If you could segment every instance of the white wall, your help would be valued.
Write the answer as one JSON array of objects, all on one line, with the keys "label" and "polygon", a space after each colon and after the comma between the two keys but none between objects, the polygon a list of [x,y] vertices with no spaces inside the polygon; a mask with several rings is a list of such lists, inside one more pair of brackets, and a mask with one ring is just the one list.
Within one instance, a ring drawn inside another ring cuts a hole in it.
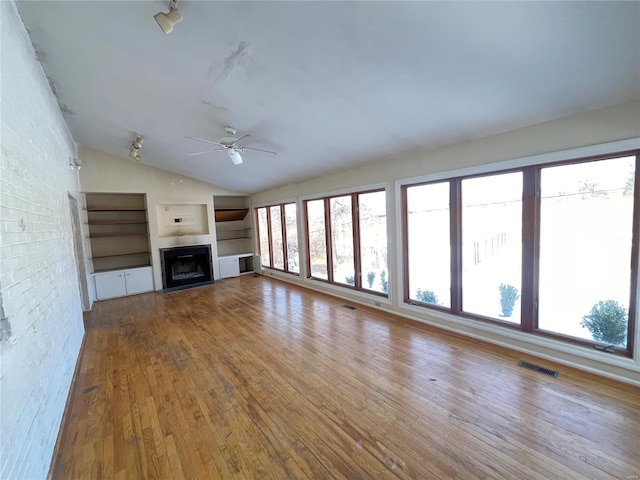
[{"label": "white wall", "polygon": [[535,155],[636,137],[640,136],[640,101],[638,101],[544,123],[476,140],[461,143],[437,149],[413,152],[402,152],[382,159],[376,163],[367,163],[360,167],[335,172],[331,174],[259,193],[253,196],[253,203],[257,205],[277,202],[282,199],[384,182],[392,182],[397,179],[448,171]]},{"label": "white wall", "polygon": [[77,172],[70,169],[69,162],[75,155],[75,148],[41,66],[37,61],[29,38],[13,2],[0,2],[1,67],[0,264],[1,321],[0,360],[1,417],[0,422],[0,477],[8,479],[46,478],[84,332],[78,280],[74,256],[68,193],[78,199],[80,194]]},{"label": "white wall", "polygon": [[[220,278],[218,268],[213,203],[213,195],[241,195],[241,194],[197,180],[145,165],[129,159],[125,159],[85,147],[80,147],[78,153],[82,163],[80,178],[83,192],[94,193],[99,192],[122,193],[146,193],[148,216],[149,232],[155,287],[156,291],[162,289],[162,275],[159,249],[185,244],[180,237],[159,237],[157,206],[161,204],[206,204],[209,218],[209,235],[192,235],[189,244],[211,244],[214,263],[214,278]],[[123,151],[125,155],[129,151],[123,145]],[[92,291],[92,302],[95,297]]]},{"label": "white wall", "polygon": [[[399,247],[401,226],[398,186],[404,179],[442,175],[446,177],[446,172],[498,168],[497,163],[503,168],[532,162],[531,157],[537,157],[538,163],[555,157],[555,152],[576,150],[575,156],[602,153],[596,145],[621,141],[626,148],[640,148],[640,102],[634,102],[539,124],[502,134],[462,143],[434,150],[400,153],[377,162],[259,193],[252,197],[252,205],[259,206],[289,201],[298,201],[298,212],[302,212],[302,199],[330,193],[353,191],[371,186],[386,187],[388,194],[389,250],[389,300],[306,279],[306,260],[301,258],[301,277],[264,270],[275,277],[357,302],[375,306],[400,315],[455,331],[622,380],[640,385],[640,351],[634,359],[621,358],[597,351],[449,315],[431,313],[423,308],[404,305],[399,287],[402,276]],[[305,255],[304,234],[299,224],[300,253]],[[640,332],[637,332],[636,345],[640,345]]]}]

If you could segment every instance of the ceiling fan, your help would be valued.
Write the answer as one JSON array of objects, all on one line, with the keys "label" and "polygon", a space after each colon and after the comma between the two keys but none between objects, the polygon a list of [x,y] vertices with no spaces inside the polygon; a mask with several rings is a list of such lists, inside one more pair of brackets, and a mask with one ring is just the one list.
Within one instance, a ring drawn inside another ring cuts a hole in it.
[{"label": "ceiling fan", "polygon": [[220,147],[215,149],[187,154],[190,156],[195,156],[218,151],[226,151],[234,164],[237,165],[244,163],[241,154],[248,150],[258,151],[275,155],[278,153],[276,152],[255,148],[246,147],[256,141],[251,135],[247,134],[239,138],[235,136],[238,131],[234,128],[226,125],[224,128],[227,136],[220,138],[217,142],[200,138],[187,136],[185,138],[192,140],[214,145]]}]

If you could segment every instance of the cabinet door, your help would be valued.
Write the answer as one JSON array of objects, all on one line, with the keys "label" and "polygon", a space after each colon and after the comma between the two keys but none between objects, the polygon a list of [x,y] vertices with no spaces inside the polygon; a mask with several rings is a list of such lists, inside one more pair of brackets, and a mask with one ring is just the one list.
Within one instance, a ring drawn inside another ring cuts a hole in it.
[{"label": "cabinet door", "polygon": [[219,260],[220,274],[221,278],[236,277],[240,275],[239,263],[239,259],[236,257],[229,258],[220,258]]},{"label": "cabinet door", "polygon": [[147,267],[143,268],[131,269],[124,271],[126,282],[126,290],[128,295],[152,291],[153,289],[153,280],[151,267]]},{"label": "cabinet door", "polygon": [[96,274],[94,276],[97,300],[100,300],[117,297],[124,296],[127,294],[125,283],[124,271],[115,271],[113,272],[108,272]]}]

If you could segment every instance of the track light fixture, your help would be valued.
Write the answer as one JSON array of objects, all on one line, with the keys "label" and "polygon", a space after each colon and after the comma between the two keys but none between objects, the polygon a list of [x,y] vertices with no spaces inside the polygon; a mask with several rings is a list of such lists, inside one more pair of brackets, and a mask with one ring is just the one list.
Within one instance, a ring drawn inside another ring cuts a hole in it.
[{"label": "track light fixture", "polygon": [[80,170],[81,168],[81,160],[78,158],[69,158],[69,165],[71,170]]},{"label": "track light fixture", "polygon": [[137,135],[134,141],[132,142],[131,147],[129,154],[129,157],[137,161],[141,161],[141,158],[138,152],[142,147],[143,141],[144,143],[144,139],[141,135]]},{"label": "track light fixture", "polygon": [[176,5],[178,0],[170,0],[169,9],[169,13],[160,12],[153,16],[162,30],[166,35],[170,34],[173,30],[174,26],[182,20],[182,17]]},{"label": "track light fixture", "polygon": [[132,144],[132,148],[134,148],[137,150],[141,149],[144,141],[144,138],[138,135]]},{"label": "track light fixture", "polygon": [[137,161],[141,161],[141,157],[138,153],[136,149],[132,148],[129,153],[129,157]]}]

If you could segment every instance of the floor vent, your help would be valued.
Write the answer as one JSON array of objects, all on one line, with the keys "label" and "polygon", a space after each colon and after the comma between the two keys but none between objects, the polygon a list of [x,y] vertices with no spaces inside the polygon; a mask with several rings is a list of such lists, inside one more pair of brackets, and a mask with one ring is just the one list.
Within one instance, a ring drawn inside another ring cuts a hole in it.
[{"label": "floor vent", "polygon": [[343,307],[351,310],[355,310],[357,309],[356,307],[351,305],[346,304],[344,305],[343,306]]},{"label": "floor vent", "polygon": [[558,372],[553,370],[549,369],[533,364],[523,361],[519,361],[518,366],[535,371],[554,378],[558,378]]}]

